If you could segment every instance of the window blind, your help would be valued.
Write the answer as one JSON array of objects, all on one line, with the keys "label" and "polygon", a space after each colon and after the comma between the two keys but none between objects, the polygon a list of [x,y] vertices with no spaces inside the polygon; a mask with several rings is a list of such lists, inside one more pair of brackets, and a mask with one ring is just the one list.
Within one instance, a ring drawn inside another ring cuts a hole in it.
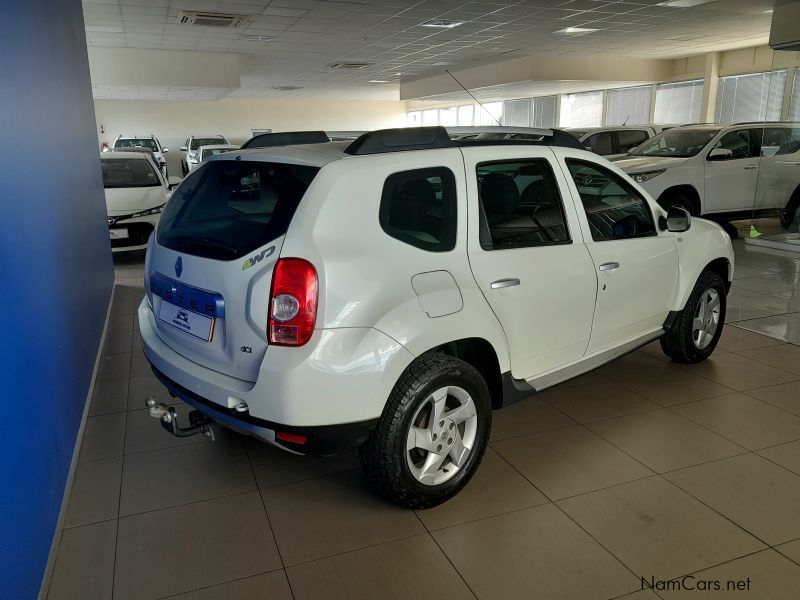
[{"label": "window blind", "polygon": [[556,124],[556,106],[557,96],[548,96],[546,97],[538,97],[532,99],[532,127],[554,127]]},{"label": "window blind", "polygon": [[601,126],[602,122],[603,100],[603,91],[591,92],[567,94],[561,96],[561,126],[570,127]]},{"label": "window blind", "polygon": [[649,122],[652,91],[652,86],[642,86],[629,88],[613,89],[607,91],[607,102],[606,125],[622,125],[645,124]]},{"label": "window blind", "polygon": [[700,122],[701,105],[704,87],[704,80],[694,80],[682,82],[663,84],[658,85],[656,91],[654,122],[662,124],[687,124]]},{"label": "window blind", "polygon": [[531,98],[526,99],[510,100],[503,103],[502,123],[506,126],[525,127],[529,127],[531,122]]},{"label": "window blind", "polygon": [[726,123],[747,121],[780,120],[785,82],[787,74],[786,70],[721,77],[718,84],[716,104],[716,121]]}]

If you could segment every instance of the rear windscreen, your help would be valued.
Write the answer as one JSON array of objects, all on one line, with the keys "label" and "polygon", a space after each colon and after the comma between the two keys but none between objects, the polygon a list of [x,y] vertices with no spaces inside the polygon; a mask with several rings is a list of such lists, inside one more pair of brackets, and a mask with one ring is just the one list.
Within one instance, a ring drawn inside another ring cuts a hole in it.
[{"label": "rear windscreen", "polygon": [[150,161],[145,158],[128,159],[124,158],[101,158],[101,164],[104,188],[152,187],[162,185],[160,179],[151,165]]},{"label": "rear windscreen", "polygon": [[157,230],[157,240],[160,245],[180,252],[213,259],[231,260],[242,256],[285,234],[300,200],[320,168],[291,164],[221,160],[208,163],[188,176],[175,191],[162,213]]}]

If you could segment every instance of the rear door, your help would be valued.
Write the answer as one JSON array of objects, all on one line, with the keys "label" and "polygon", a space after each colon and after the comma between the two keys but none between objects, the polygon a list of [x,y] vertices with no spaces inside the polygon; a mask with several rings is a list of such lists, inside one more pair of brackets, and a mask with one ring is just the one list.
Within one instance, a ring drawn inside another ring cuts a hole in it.
[{"label": "rear door", "polygon": [[565,150],[560,150],[565,159],[565,168],[570,177],[570,187],[577,204],[582,210],[582,225],[598,280],[597,300],[590,341],[587,353],[591,354],[618,346],[660,329],[670,310],[676,290],[678,269],[676,234],[659,231],[652,205],[629,181],[607,167]]},{"label": "rear door", "polygon": [[529,379],[580,359],[584,354],[589,340],[596,293],[596,277],[591,259],[583,242],[574,205],[562,197],[566,182],[562,172],[553,168],[554,153],[547,147],[499,147],[463,148],[468,185],[469,221],[468,249],[470,264],[479,287],[500,321],[508,339],[512,375],[518,379]]},{"label": "rear door", "polygon": [[266,330],[272,270],[278,258],[286,231],[297,207],[319,168],[310,166],[257,161],[213,160],[192,172],[173,193],[159,221],[154,248],[148,255],[146,270],[148,292],[152,301],[159,336],[172,348],[187,358],[214,370],[245,380],[254,381],[267,346]]}]

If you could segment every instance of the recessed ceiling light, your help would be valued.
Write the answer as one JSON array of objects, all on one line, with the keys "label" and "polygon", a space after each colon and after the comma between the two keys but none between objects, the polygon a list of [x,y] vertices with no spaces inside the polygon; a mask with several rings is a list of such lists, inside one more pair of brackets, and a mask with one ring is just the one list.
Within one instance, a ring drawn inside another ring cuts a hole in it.
[{"label": "recessed ceiling light", "polygon": [[462,25],[465,21],[458,21],[442,19],[434,19],[421,23],[421,26],[426,27],[434,28],[451,29]]},{"label": "recessed ceiling light", "polygon": [[373,84],[384,84],[393,83],[392,81],[388,80],[369,80],[368,83]]},{"label": "recessed ceiling light", "polygon": [[372,66],[370,63],[348,62],[341,62],[337,63],[333,63],[327,66],[333,69],[360,69]]},{"label": "recessed ceiling light", "polygon": [[249,41],[270,41],[274,38],[268,36],[254,35],[249,35],[251,36],[246,36],[245,39]]},{"label": "recessed ceiling light", "polygon": [[774,9],[767,9],[769,10],[764,10],[763,13],[768,14],[774,13],[773,12]]},{"label": "recessed ceiling light", "polygon": [[717,0],[670,0],[666,1],[657,3],[658,6],[661,6],[677,8],[687,8],[709,3],[716,1]]},{"label": "recessed ceiling light", "polygon": [[572,27],[568,27],[557,31],[554,33],[568,34],[589,33],[599,31],[599,29],[595,28]]}]

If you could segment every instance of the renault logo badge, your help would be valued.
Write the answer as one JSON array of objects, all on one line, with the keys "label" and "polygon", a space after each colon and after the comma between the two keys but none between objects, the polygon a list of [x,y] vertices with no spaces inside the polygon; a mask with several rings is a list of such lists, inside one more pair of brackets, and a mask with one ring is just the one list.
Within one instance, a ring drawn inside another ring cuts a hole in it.
[{"label": "renault logo badge", "polygon": [[179,256],[175,264],[175,272],[177,277],[180,278],[181,275],[183,270],[183,266],[182,257]]}]

